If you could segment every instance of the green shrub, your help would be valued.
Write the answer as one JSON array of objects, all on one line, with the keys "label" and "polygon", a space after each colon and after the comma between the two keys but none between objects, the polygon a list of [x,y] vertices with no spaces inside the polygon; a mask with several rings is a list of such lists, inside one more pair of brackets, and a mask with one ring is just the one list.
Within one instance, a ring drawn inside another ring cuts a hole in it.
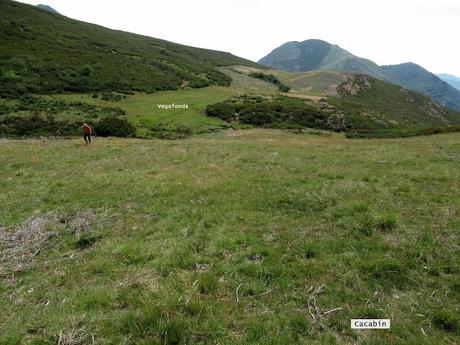
[{"label": "green shrub", "polygon": [[280,85],[278,85],[279,91],[286,93],[290,91],[290,87],[286,85],[282,84]]},{"label": "green shrub", "polygon": [[0,119],[0,136],[5,137],[27,137],[50,136],[71,136],[79,133],[79,124],[69,121],[59,121],[50,116],[45,116],[39,113],[34,113],[29,116],[7,116]]},{"label": "green shrub", "polygon": [[164,124],[160,123],[152,127],[146,137],[151,137],[161,139],[175,140],[176,139],[183,139],[188,137],[192,135],[193,133],[191,128],[184,125],[173,126]]},{"label": "green shrub", "polygon": [[322,129],[332,129],[328,122],[329,114],[302,100],[283,96],[272,99],[268,99],[260,97],[241,96],[236,98],[208,106],[205,111],[208,116],[217,117],[228,122],[234,122],[262,127],[275,128],[295,129],[307,127]]},{"label": "green shrub", "polygon": [[94,127],[95,133],[99,136],[106,137],[110,136],[117,137],[135,137],[135,127],[125,119],[118,118],[112,117],[108,117],[100,120]]},{"label": "green shrub", "polygon": [[400,128],[370,129],[352,130],[345,135],[349,138],[361,139],[382,138],[388,138],[409,137],[427,135],[432,135],[436,134],[449,133],[460,132],[460,126],[448,126],[426,127]]},{"label": "green shrub", "polygon": [[209,105],[207,106],[205,111],[207,115],[212,117],[216,117],[228,122],[235,120],[235,106],[227,102],[221,102],[215,104]]},{"label": "green shrub", "polygon": [[279,90],[279,91],[284,92],[286,93],[290,91],[290,87],[282,83],[277,77],[272,74],[266,74],[258,72],[251,72],[248,76],[255,78],[260,79],[273,84],[277,86]]},{"label": "green shrub", "polygon": [[433,322],[438,328],[443,330],[447,332],[455,332],[459,330],[459,322],[457,318],[451,313],[447,311],[440,311],[435,313],[433,317]]},{"label": "green shrub", "polygon": [[0,114],[3,110],[4,115],[11,114],[15,114],[19,112],[39,113],[43,113],[54,116],[60,114],[76,116],[80,116],[84,113],[86,117],[94,118],[110,116],[115,117],[125,116],[125,111],[118,107],[98,106],[79,101],[75,101],[71,102],[57,99],[48,99],[31,95],[23,95],[14,102],[11,102],[2,106],[0,102]]},{"label": "green shrub", "polygon": [[81,70],[81,74],[84,76],[88,77],[92,75],[93,71],[92,67],[88,65],[85,65]]},{"label": "green shrub", "polygon": [[[123,95],[111,92],[103,92],[101,95],[101,99],[105,101],[122,101],[120,100],[125,99],[128,97],[125,95]],[[97,94],[96,97],[97,99]],[[93,96],[94,98],[94,95]]]}]

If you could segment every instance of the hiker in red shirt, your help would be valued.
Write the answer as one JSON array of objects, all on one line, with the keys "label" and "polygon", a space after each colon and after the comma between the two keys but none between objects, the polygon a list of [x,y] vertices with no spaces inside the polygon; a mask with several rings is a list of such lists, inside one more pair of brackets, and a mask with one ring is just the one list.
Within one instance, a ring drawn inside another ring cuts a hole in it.
[{"label": "hiker in red shirt", "polygon": [[91,143],[92,128],[86,123],[84,123],[82,127],[83,132],[83,136],[86,144]]}]

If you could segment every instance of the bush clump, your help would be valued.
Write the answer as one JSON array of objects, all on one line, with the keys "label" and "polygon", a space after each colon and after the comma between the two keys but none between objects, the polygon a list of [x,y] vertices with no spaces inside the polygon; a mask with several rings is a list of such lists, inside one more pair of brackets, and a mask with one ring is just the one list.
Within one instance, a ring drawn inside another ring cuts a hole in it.
[{"label": "bush clump", "polygon": [[184,125],[173,126],[161,123],[158,124],[151,128],[148,136],[154,138],[171,140],[180,139],[184,139],[191,136],[193,132],[191,128]]},{"label": "bush clump", "polygon": [[94,132],[99,136],[106,137],[110,136],[117,137],[134,137],[136,132],[135,127],[125,119],[118,118],[114,117],[107,117],[100,120],[94,127]]},{"label": "bush clump", "polygon": [[[101,95],[101,99],[105,101],[113,101],[115,102],[120,101],[127,98],[127,96],[125,95],[120,94],[111,92],[103,92]],[[98,98],[98,94],[94,95],[93,94],[93,98]],[[97,97],[94,97],[95,96]]]},{"label": "bush clump", "polygon": [[269,128],[284,128],[289,129],[306,127],[324,129],[333,129],[328,122],[329,114],[302,100],[283,96],[272,99],[260,97],[240,96],[240,97],[211,105],[206,108],[206,115],[216,117],[228,122],[233,122]]},{"label": "bush clump", "polygon": [[277,86],[279,90],[279,91],[284,92],[286,93],[290,91],[290,87],[282,83],[277,77],[272,74],[266,74],[258,72],[253,72],[249,74],[249,76],[255,78],[260,79],[273,84]]},{"label": "bush clump", "polygon": [[68,121],[57,120],[50,116],[45,116],[37,112],[27,116],[7,116],[0,119],[0,137],[28,137],[51,136],[71,136],[79,134],[80,126],[74,122]]},{"label": "bush clump", "polygon": [[433,321],[436,327],[447,332],[456,332],[460,330],[458,319],[452,314],[447,311],[438,311],[433,317]]}]

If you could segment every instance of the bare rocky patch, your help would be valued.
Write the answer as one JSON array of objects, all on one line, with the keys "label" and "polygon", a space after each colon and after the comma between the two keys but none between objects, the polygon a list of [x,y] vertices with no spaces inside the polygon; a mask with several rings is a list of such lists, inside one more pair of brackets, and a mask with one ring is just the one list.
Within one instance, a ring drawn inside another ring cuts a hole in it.
[{"label": "bare rocky patch", "polygon": [[339,94],[343,94],[344,93],[350,95],[355,96],[359,94],[363,91],[365,91],[371,88],[372,86],[370,79],[365,75],[357,75],[352,78],[348,78],[347,82],[346,82],[342,84],[337,87],[337,90]]}]

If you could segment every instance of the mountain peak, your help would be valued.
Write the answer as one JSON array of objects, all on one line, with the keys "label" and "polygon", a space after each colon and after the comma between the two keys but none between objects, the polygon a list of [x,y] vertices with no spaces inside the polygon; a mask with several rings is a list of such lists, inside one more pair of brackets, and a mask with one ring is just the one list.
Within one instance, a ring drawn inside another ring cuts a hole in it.
[{"label": "mountain peak", "polygon": [[324,40],[320,39],[306,39],[308,40],[301,41],[297,43],[303,44],[318,43],[327,45],[331,46],[332,44]]},{"label": "mountain peak", "polygon": [[39,4],[35,6],[50,13],[60,14],[55,9],[48,5],[44,4]]}]

